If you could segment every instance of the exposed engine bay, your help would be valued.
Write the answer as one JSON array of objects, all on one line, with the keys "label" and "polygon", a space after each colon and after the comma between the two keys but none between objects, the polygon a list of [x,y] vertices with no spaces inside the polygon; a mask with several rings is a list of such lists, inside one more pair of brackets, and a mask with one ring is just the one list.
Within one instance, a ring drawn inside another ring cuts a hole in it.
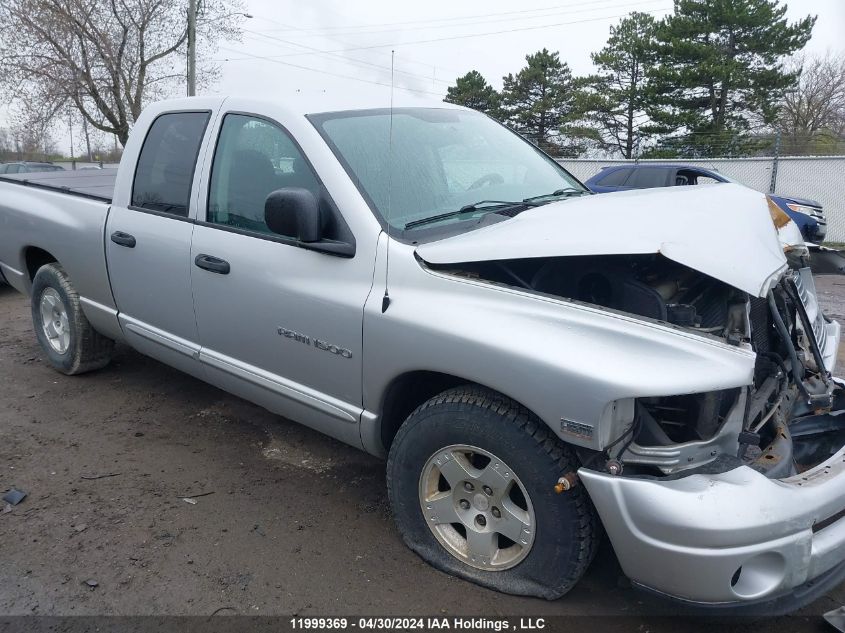
[{"label": "exposed engine bay", "polygon": [[721,472],[745,464],[772,478],[788,477],[804,471],[828,459],[845,444],[845,414],[842,421],[829,413],[845,409],[845,398],[828,371],[835,359],[824,357],[830,322],[819,309],[810,268],[794,266],[764,298],[754,296],[657,254],[584,256],[492,261],[431,266],[443,272],[588,304],[655,321],[704,336],[715,337],[729,345],[750,347],[757,355],[753,383],[746,387],[703,393],[630,399],[619,404],[629,410],[627,420],[614,429],[613,440],[600,451],[581,454],[584,465],[615,474],[662,477],[687,475],[694,471]]}]

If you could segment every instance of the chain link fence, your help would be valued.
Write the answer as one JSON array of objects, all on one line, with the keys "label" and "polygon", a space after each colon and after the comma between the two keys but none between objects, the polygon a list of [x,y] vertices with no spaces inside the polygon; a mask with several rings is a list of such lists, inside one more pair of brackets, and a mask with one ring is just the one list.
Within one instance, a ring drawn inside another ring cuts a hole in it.
[{"label": "chain link fence", "polygon": [[827,240],[833,242],[845,242],[845,156],[817,157],[739,158],[694,159],[690,160],[642,159],[638,161],[620,160],[558,159],[559,163],[579,179],[585,181],[607,166],[629,164],[633,162],[659,164],[674,164],[695,166],[718,171],[756,190],[767,193],[771,192],[816,200],[823,205],[828,224]]}]

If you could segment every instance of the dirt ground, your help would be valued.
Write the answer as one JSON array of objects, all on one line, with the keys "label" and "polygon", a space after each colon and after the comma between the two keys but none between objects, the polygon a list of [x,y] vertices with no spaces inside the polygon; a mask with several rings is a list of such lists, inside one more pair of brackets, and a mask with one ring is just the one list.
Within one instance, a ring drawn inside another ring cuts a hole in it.
[{"label": "dirt ground", "polygon": [[[502,595],[447,576],[431,568],[404,547],[392,523],[387,506],[383,463],[180,373],[121,346],[111,367],[83,377],[65,377],[48,368],[32,335],[28,300],[4,285],[0,289],[0,493],[14,485],[30,493],[27,499],[0,518],[0,615],[46,614],[55,615],[210,615],[214,613],[301,615],[467,614],[517,617],[559,614],[652,616],[677,612],[674,606],[631,589],[620,571],[610,544],[605,541],[588,575],[566,598],[553,602]],[[805,609],[800,617],[767,628],[778,630],[823,630],[819,614],[845,603],[845,587]],[[845,315],[845,276],[820,278],[820,296],[831,314]]]}]

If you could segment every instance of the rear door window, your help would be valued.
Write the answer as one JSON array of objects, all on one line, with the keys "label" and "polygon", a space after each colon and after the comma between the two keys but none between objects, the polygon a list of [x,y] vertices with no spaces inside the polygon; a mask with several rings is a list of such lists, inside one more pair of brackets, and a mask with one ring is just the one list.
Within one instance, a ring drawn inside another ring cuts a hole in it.
[{"label": "rear door window", "polygon": [[599,180],[597,184],[604,186],[623,186],[632,170],[630,169],[618,169],[611,171],[605,176]]},{"label": "rear door window", "polygon": [[160,115],[153,123],[145,140],[137,163],[131,201],[133,207],[166,213],[184,217],[188,215],[191,187],[201,142],[210,116],[209,112],[181,112]]},{"label": "rear door window", "polygon": [[631,177],[626,181],[626,186],[636,188],[645,188],[662,187],[667,185],[668,170],[664,168],[652,167],[644,167],[635,170]]},{"label": "rear door window", "polygon": [[704,174],[700,174],[696,176],[696,184],[702,185],[719,183],[723,181],[721,181],[711,176]]}]

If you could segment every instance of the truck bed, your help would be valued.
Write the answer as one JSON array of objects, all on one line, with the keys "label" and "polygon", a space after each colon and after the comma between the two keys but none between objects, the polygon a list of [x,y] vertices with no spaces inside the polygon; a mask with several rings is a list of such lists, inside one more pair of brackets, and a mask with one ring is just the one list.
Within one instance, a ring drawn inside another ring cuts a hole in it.
[{"label": "truck bed", "polygon": [[12,174],[0,176],[0,270],[11,287],[28,294],[36,266],[40,266],[38,252],[46,252],[50,258],[58,260],[74,281],[74,286],[86,305],[86,314],[91,322],[104,333],[116,322],[114,301],[105,264],[105,247],[104,232],[116,182],[115,170],[86,170],[77,171]]},{"label": "truck bed", "polygon": [[101,169],[31,173],[0,175],[0,180],[32,187],[56,191],[72,195],[94,199],[111,203],[117,174],[117,168]]}]

